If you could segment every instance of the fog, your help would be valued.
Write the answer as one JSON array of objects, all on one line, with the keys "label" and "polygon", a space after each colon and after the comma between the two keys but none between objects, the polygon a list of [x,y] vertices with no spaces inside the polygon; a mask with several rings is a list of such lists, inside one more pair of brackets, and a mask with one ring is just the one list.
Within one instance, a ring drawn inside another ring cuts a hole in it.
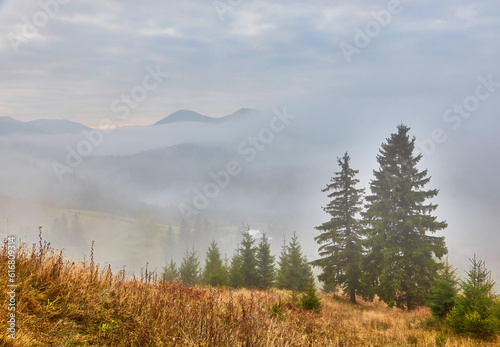
[{"label": "fog", "polygon": [[[75,260],[89,259],[91,240],[95,240],[96,261],[137,274],[146,266],[159,269],[171,256],[179,262],[185,249],[194,245],[201,260],[211,239],[218,241],[222,252],[230,256],[237,244],[243,224],[270,234],[276,255],[283,240],[296,231],[309,260],[316,259],[315,227],[329,219],[321,207],[329,201],[322,190],[337,169],[336,159],[348,151],[363,186],[368,189],[379,148],[401,122],[409,126],[423,157],[419,169],[429,169],[430,187],[439,189],[436,216],[449,224],[444,234],[451,262],[462,276],[474,254],[485,261],[495,280],[500,283],[499,234],[500,161],[498,151],[500,69],[500,10],[496,1],[400,2],[397,10],[390,12],[387,2],[360,1],[271,3],[263,0],[228,2],[229,10],[223,14],[211,2],[192,0],[168,5],[154,1],[89,2],[87,7],[75,2],[60,3],[49,16],[39,3],[26,1],[0,1],[0,187],[0,236],[14,233],[28,242],[38,242],[38,226],[43,226],[43,237]],[[178,233],[183,219],[196,231],[188,235]],[[158,122],[178,110],[175,121]]]},{"label": "fog", "polygon": [[[378,168],[375,158],[381,144],[396,128],[397,120],[377,129],[369,122],[358,122],[354,135],[346,134],[347,127],[335,119],[312,115],[325,120],[322,124],[305,122],[307,115],[297,107],[298,112],[292,113],[288,110],[255,111],[238,118],[216,123],[186,122],[119,128],[105,133],[98,129],[66,134],[30,134],[14,133],[2,136],[0,152],[5,166],[1,173],[2,234],[15,233],[28,242],[38,242],[38,225],[43,226],[43,237],[55,247],[63,248],[68,256],[80,260],[89,258],[91,241],[95,240],[95,257],[102,265],[110,264],[115,271],[125,269],[136,275],[148,264],[149,269],[160,269],[171,257],[179,263],[186,248],[194,246],[202,260],[210,241],[215,238],[224,253],[230,256],[237,245],[242,227],[249,225],[254,229],[264,231],[271,237],[274,252],[278,254],[283,238],[288,238],[296,230],[306,254],[310,260],[317,258],[314,227],[329,219],[321,209],[328,201],[326,194],[321,192],[337,169],[336,158],[349,150],[354,168],[360,169],[361,186],[368,188],[372,170]],[[486,261],[497,279],[498,260],[495,246],[500,237],[492,231],[499,224],[495,212],[499,206],[494,182],[499,166],[486,165],[465,150],[459,155],[444,145],[435,155],[424,157],[421,169],[428,168],[432,178],[429,188],[439,188],[437,217],[450,225],[444,232],[449,250],[449,261],[461,270],[467,269],[467,258],[476,254]],[[102,141],[93,145],[92,152],[81,156],[80,161],[67,160],[70,146],[76,154],[82,141],[89,141],[89,133]],[[178,233],[182,219],[192,226],[192,234],[186,238]],[[481,165],[488,167],[477,179],[471,171]],[[271,130],[270,122],[277,126],[279,117],[285,119],[279,132]],[[55,162],[69,169],[61,171]],[[491,188],[483,188],[490,181]]]}]

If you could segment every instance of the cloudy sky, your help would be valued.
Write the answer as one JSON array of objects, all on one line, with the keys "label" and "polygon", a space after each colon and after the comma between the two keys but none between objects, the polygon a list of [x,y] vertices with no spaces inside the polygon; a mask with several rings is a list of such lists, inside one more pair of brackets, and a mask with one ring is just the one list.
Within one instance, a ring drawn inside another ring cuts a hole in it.
[{"label": "cloudy sky", "polygon": [[[390,5],[388,1],[287,1],[282,4],[261,0],[185,1],[179,2],[137,1],[0,0],[0,114],[23,120],[42,118],[66,118],[96,127],[100,119],[117,114],[125,102],[121,97],[133,94],[126,124],[148,124],[180,109],[189,109],[215,117],[231,113],[241,107],[265,108],[293,102],[308,105],[322,105],[317,111],[340,104],[347,110],[379,102],[388,105],[386,111],[402,104],[410,114],[417,103],[430,109],[425,116],[437,118],[446,108],[474,91],[478,76],[492,74],[500,81],[500,9],[497,1],[402,1],[397,5]],[[161,72],[160,83],[150,78],[146,96],[142,86],[151,69]],[[346,112],[342,117],[353,117]]]},{"label": "cloudy sky", "polygon": [[[96,128],[102,118],[121,119],[119,125],[150,124],[179,109],[189,109],[214,117],[226,115],[242,107],[262,109],[287,106],[289,110],[302,115],[302,126],[318,132],[318,141],[335,133],[353,153],[354,163],[365,163],[363,181],[368,183],[378,147],[400,121],[410,125],[437,187],[441,187],[440,217],[450,220],[450,229],[461,234],[448,240],[455,249],[462,248],[460,256],[482,251],[492,243],[487,239],[494,235],[497,246],[500,202],[498,139],[500,99],[500,7],[497,0],[389,1],[284,1],[280,3],[259,0],[183,1],[154,1],[0,0],[0,116],[8,116],[25,121],[41,118],[67,118]],[[491,261],[499,253],[490,247],[488,252]],[[366,152],[368,144],[374,151]]]}]

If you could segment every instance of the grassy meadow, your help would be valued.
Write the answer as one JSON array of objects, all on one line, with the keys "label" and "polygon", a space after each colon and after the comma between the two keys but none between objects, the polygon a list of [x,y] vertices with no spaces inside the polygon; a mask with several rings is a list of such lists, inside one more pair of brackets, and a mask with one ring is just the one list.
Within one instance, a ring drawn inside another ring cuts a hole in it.
[{"label": "grassy meadow", "polygon": [[[216,288],[202,286],[188,287],[180,284],[160,282],[156,272],[143,272],[140,277],[128,278],[122,273],[113,273],[109,267],[103,268],[93,262],[92,254],[85,263],[66,260],[63,253],[53,249],[41,239],[38,245],[20,245],[16,254],[16,339],[9,338],[5,325],[8,318],[7,303],[9,299],[5,289],[0,294],[4,303],[0,346],[411,346],[500,346],[500,339],[485,341],[454,335],[438,326],[429,324],[430,312],[426,307],[408,312],[390,308],[380,302],[351,304],[341,297],[321,293],[323,309],[319,314],[306,311],[297,304],[297,294],[278,289],[259,290]],[[0,279],[1,287],[8,288],[7,249],[5,243],[1,255],[0,272],[4,274]]]}]

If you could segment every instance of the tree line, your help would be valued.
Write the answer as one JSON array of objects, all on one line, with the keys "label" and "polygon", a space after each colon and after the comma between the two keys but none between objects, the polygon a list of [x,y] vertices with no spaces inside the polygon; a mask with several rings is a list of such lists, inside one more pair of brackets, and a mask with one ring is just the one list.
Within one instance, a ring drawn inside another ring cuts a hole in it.
[{"label": "tree line", "polygon": [[311,266],[301,249],[297,234],[295,232],[288,243],[284,240],[278,261],[272,253],[268,236],[264,232],[258,243],[250,233],[250,226],[242,232],[242,239],[230,259],[222,256],[216,241],[211,242],[206,252],[204,266],[200,266],[200,261],[194,248],[186,251],[179,267],[172,259],[163,269],[163,280],[171,282],[180,282],[191,285],[199,283],[215,286],[225,286],[265,289],[271,287],[300,291],[304,291],[314,283]]}]

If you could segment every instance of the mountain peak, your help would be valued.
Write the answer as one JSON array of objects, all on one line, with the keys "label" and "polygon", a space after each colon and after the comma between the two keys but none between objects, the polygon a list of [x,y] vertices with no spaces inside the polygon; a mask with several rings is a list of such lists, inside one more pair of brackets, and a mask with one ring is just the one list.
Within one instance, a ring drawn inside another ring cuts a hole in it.
[{"label": "mountain peak", "polygon": [[193,111],[187,110],[178,110],[157,122],[153,125],[160,125],[169,123],[182,122],[210,122],[214,120],[213,118],[203,115]]}]

